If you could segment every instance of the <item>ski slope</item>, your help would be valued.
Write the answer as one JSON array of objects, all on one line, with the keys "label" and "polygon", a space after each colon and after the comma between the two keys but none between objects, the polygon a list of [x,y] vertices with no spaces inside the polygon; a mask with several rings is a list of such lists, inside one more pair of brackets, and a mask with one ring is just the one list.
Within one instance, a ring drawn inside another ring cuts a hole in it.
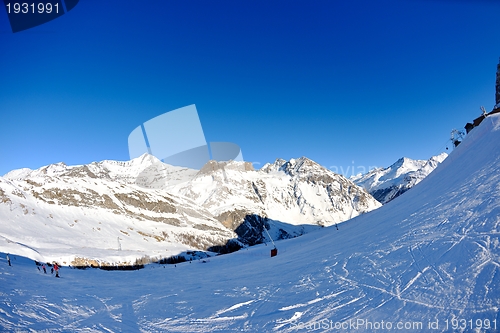
[{"label": "ski slope", "polygon": [[310,331],[379,332],[387,330],[402,332],[499,332],[500,321],[500,115],[488,116],[479,127],[475,128],[437,169],[412,189],[380,208],[339,225],[339,229],[329,227],[297,238],[277,242],[278,256],[271,258],[269,254],[270,246],[260,245],[227,255],[175,265],[151,265],[144,269],[132,272],[61,269],[61,280],[39,272],[32,260],[16,257],[11,268],[4,260],[0,261],[0,328],[5,331],[80,332],[302,332]]}]

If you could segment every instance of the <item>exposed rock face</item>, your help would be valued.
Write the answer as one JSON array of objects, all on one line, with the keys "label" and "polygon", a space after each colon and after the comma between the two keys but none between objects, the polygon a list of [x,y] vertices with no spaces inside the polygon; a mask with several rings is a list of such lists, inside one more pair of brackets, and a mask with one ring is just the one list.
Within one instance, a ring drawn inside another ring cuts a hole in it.
[{"label": "exposed rock face", "polygon": [[231,230],[236,230],[244,221],[246,217],[250,212],[244,209],[235,209],[230,211],[226,211],[217,216],[217,219],[226,227]]},{"label": "exposed rock face", "polygon": [[236,209],[232,211],[227,211],[218,216],[218,219],[227,227],[235,232],[238,236],[238,241],[243,244],[251,246],[256,244],[278,240],[291,238],[299,236],[314,228],[313,226],[305,227],[299,227],[272,220],[265,216],[254,214],[249,211]]},{"label": "exposed rock face", "polygon": [[239,237],[239,238],[244,240],[249,245],[253,245],[261,243],[266,240],[264,228],[270,229],[269,223],[267,218],[256,215],[247,215],[240,221],[242,221],[239,225],[235,230]]}]

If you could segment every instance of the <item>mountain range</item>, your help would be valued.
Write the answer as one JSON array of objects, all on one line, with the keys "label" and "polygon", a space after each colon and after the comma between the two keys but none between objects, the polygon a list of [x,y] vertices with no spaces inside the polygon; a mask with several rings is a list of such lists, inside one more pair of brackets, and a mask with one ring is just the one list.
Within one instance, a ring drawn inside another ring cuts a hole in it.
[{"label": "mountain range", "polygon": [[4,240],[4,249],[9,248],[9,244],[18,244],[9,252],[26,255],[41,261],[57,260],[66,265],[108,265],[134,263],[137,258],[156,260],[201,251],[224,253],[247,246],[295,237],[319,228],[340,223],[381,206],[372,196],[349,180],[304,157],[288,161],[280,160],[256,170],[247,162],[209,162],[200,170],[170,166],[145,153],[140,157],[127,162],[105,161],[77,166],[68,166],[62,163],[46,166],[36,170],[22,169],[10,172],[0,179],[0,239]]}]

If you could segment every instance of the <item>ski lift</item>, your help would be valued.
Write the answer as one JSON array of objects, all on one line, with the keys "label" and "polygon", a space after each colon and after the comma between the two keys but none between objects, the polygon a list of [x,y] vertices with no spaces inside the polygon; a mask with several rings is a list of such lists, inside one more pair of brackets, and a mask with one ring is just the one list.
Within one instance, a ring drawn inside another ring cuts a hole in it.
[{"label": "ski lift", "polygon": [[452,143],[454,148],[456,148],[462,141],[465,135],[463,131],[460,131],[456,129],[453,129],[451,132],[450,136],[450,140]]},{"label": "ski lift", "polygon": [[485,106],[481,106],[480,108],[482,113],[482,116],[487,117],[488,115],[488,114],[485,108],[483,107]]},{"label": "ski lift", "polygon": [[264,224],[264,229],[268,235],[274,247],[275,248],[271,249],[271,257],[277,256],[278,251],[276,246],[272,238],[267,230],[267,229]]}]

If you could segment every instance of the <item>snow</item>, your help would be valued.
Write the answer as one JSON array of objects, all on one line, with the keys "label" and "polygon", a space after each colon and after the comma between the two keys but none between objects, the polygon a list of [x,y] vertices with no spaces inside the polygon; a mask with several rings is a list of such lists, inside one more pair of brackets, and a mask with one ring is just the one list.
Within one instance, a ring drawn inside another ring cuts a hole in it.
[{"label": "snow", "polygon": [[20,168],[22,169],[13,170],[9,172],[3,176],[4,178],[15,179],[22,179],[29,175],[33,170],[32,170],[28,168]]},{"label": "snow", "polygon": [[363,190],[347,179],[328,170],[316,163],[304,157],[298,159],[292,159],[287,162],[279,158],[274,164],[266,164],[260,171],[246,170],[241,162],[215,163],[201,172],[190,181],[167,188],[170,193],[187,197],[191,199],[211,212],[214,216],[218,216],[227,211],[233,211],[239,207],[245,207],[249,212],[293,225],[301,225],[305,224],[326,226],[342,222],[358,215],[382,206]]},{"label": "snow", "polygon": [[414,160],[404,157],[397,161],[389,167],[385,168],[380,168],[372,170],[365,174],[359,174],[350,178],[354,182],[365,189],[379,201],[384,204],[405,192],[417,184],[430,174],[437,166],[445,160],[448,155],[446,153],[442,153],[432,157],[428,160]]},{"label": "snow", "polygon": [[[127,162],[111,161],[94,162],[88,165],[69,166],[61,162],[34,170],[25,169],[8,173],[4,178],[0,177],[0,240],[0,251],[7,251],[42,261],[56,261],[64,265],[74,265],[83,261],[109,265],[133,263],[138,259],[151,260],[183,255],[192,250],[206,251],[215,246],[222,246],[237,238],[248,244],[275,239],[295,237],[327,225],[340,222],[380,206],[373,198],[343,177],[332,174],[325,176],[320,166],[304,158],[298,159],[293,178],[281,171],[278,177],[255,170],[244,162],[210,162],[200,171],[167,165],[150,155],[146,154]],[[260,236],[259,221],[239,228],[239,224],[254,215],[266,220],[267,232]],[[332,178],[340,188],[327,191]],[[327,177],[311,182],[313,173]],[[247,239],[242,240],[240,234],[246,235]],[[239,230],[238,236],[233,230]]]},{"label": "snow", "polygon": [[[11,254],[13,267],[9,267],[4,259],[0,261],[0,326],[4,331],[97,332],[209,332],[245,331],[256,332],[339,331],[364,332],[383,331],[380,326],[395,328],[398,323],[409,332],[496,332],[500,323],[500,144],[500,115],[486,117],[480,126],[471,131],[459,147],[426,178],[411,190],[380,208],[335,227],[324,228],[297,238],[277,242],[278,256],[270,258],[270,247],[263,244],[227,255],[175,265],[150,265],[139,271],[124,271],[79,270],[62,267],[60,280],[38,271],[33,261]],[[453,320],[464,320],[466,327],[452,329]],[[21,245],[10,243],[2,247],[4,251]],[[489,329],[480,329],[478,325],[494,327]]]},{"label": "snow", "polygon": [[[85,170],[80,167],[66,167],[62,164],[48,166],[30,173],[29,183],[22,179],[14,180],[0,177],[0,251],[15,253],[42,261],[57,261],[67,266],[77,258],[85,258],[109,263],[132,262],[141,257],[165,258],[191,250],[204,250],[204,243],[216,243],[223,244],[237,235],[222,226],[207,211],[184,198],[178,198],[154,189],[146,189],[133,184],[126,185],[108,179],[68,177],[64,175],[70,172]],[[178,238],[184,236],[201,239],[199,247],[182,245]],[[37,199],[35,195],[41,196],[49,190],[54,190],[44,201]],[[126,203],[134,199],[138,206]],[[151,209],[144,209],[144,204],[151,204]],[[106,196],[110,198],[108,203],[102,201]],[[2,193],[13,194],[2,197]]]}]

